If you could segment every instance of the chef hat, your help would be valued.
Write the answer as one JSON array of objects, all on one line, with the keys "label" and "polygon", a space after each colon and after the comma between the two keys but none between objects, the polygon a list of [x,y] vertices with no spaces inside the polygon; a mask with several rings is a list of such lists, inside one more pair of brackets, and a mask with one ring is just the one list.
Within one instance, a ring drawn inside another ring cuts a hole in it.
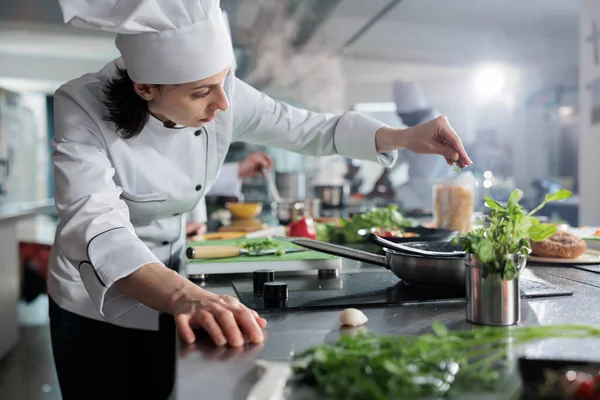
[{"label": "chef hat", "polygon": [[405,113],[417,111],[430,108],[421,90],[420,85],[416,82],[395,81],[393,85],[393,97],[397,108],[397,112],[401,113]]},{"label": "chef hat", "polygon": [[233,51],[227,25],[220,8],[218,0],[59,0],[65,22],[77,27],[118,33],[115,42],[121,54],[130,78],[137,83],[162,84],[176,84],[187,83],[207,78],[216,74],[228,67],[233,61]]}]

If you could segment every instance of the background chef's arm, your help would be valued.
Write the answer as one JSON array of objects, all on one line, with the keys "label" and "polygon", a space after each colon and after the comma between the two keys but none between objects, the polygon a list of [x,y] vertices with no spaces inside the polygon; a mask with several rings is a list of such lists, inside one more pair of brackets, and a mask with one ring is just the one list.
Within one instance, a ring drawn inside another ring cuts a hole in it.
[{"label": "background chef's arm", "polygon": [[375,137],[377,130],[386,125],[378,121],[355,112],[347,112],[339,116],[300,109],[275,100],[237,78],[232,104],[234,111],[234,140],[270,146],[316,156],[339,154],[349,158],[362,159],[381,163],[386,166],[393,166],[397,157],[397,152],[377,153]]},{"label": "background chef's arm", "polygon": [[[55,201],[60,217],[60,235],[57,239],[58,258],[65,258],[78,269],[83,283],[95,306],[106,319],[116,319],[140,305],[139,299],[153,298],[151,306],[169,308],[175,294],[180,292],[185,279],[162,265],[155,255],[137,236],[130,222],[128,206],[120,199],[121,190],[113,180],[114,170],[107,156],[95,122],[79,104],[64,90],[59,90],[55,95],[55,136],[52,142],[55,183]],[[134,284],[128,286],[137,291],[127,292],[114,283],[147,265],[151,265],[153,273],[143,274],[144,282],[155,281],[155,285],[148,285],[144,288]],[[72,87],[68,92],[76,97],[77,91]]]}]

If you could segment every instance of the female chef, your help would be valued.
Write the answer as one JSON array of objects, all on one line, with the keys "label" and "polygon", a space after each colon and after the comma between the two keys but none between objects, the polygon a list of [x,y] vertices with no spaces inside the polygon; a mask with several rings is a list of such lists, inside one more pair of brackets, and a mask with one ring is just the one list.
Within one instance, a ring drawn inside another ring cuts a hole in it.
[{"label": "female chef", "polygon": [[352,111],[339,116],[309,112],[274,100],[236,78],[231,69],[233,58],[232,45],[218,0],[112,0],[108,2],[84,0],[59,0],[65,20],[75,26],[117,32],[116,45],[122,57],[95,73],[86,74],[61,86],[55,93],[55,136],[52,143],[56,190],[55,199],[60,218],[50,263],[48,284],[53,352],[64,399],[166,398],[172,390],[176,331],[185,342],[195,342],[194,328],[202,328],[218,346],[243,346],[245,337],[251,342],[262,343],[266,321],[233,298],[209,293],[180,275],[185,243],[184,213],[191,211],[214,183],[232,141],[243,141],[317,156],[336,154],[393,165],[397,149],[406,148],[415,152],[441,154],[449,162],[471,163],[456,133],[444,117],[409,129],[391,128]]}]

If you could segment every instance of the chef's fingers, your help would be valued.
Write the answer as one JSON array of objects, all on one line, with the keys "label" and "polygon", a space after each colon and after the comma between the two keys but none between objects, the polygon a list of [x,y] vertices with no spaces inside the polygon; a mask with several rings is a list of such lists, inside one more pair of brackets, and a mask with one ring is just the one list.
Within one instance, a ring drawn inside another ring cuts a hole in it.
[{"label": "chef's fingers", "polygon": [[244,340],[233,311],[227,308],[225,303],[220,304],[215,302],[210,306],[205,308],[206,311],[209,311],[217,322],[226,338],[228,344],[233,347],[239,347],[244,345]]},{"label": "chef's fingers", "polygon": [[[243,305],[242,305],[238,299],[231,296],[223,295],[218,297],[233,311],[243,308],[247,308]],[[253,316],[256,320],[260,328],[264,328],[267,324],[267,322],[264,318],[260,317],[258,313],[254,310],[248,309]]]},{"label": "chef's fingers", "polygon": [[190,319],[187,315],[183,314],[175,315],[175,323],[180,336],[183,341],[189,344],[194,343],[196,339],[196,337],[190,325]]},{"label": "chef's fingers", "polygon": [[[250,310],[244,306],[242,306],[234,311],[235,318],[237,322],[244,332],[253,343],[262,343],[264,340],[264,336],[262,330],[261,324],[256,318]],[[265,323],[266,326],[266,320]]]},{"label": "chef's fingers", "polygon": [[[471,160],[467,154],[461,141],[458,135],[450,125],[446,117],[438,117],[439,125],[439,129],[441,130],[443,141],[447,143],[449,147],[454,151],[452,152],[444,153],[444,158],[452,160],[457,161],[461,164],[461,167],[465,167],[472,164]],[[455,152],[458,156],[458,160],[454,156]]]},{"label": "chef's fingers", "polygon": [[205,310],[199,310],[196,315],[195,318],[203,329],[206,330],[211,337],[214,342],[217,346],[223,346],[227,344],[228,340],[225,335],[219,323],[216,321],[214,316],[209,312]]}]

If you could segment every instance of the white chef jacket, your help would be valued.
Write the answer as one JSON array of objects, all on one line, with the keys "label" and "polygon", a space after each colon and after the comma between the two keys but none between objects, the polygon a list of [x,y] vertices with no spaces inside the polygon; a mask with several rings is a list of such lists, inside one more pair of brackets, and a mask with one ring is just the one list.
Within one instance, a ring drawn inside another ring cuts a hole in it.
[{"label": "white chef jacket", "polygon": [[375,143],[375,131],[384,124],[351,111],[339,116],[305,111],[274,100],[238,79],[231,72],[224,80],[224,90],[231,104],[228,111],[219,113],[215,119],[201,128],[166,128],[162,122],[152,116],[139,136],[131,139],[119,139],[113,124],[102,119],[106,114],[102,89],[107,79],[116,76],[115,64],[124,67],[120,59],[110,63],[99,72],[85,75],[61,86],[55,93],[55,135],[52,141],[55,176],[55,199],[60,218],[50,261],[48,291],[57,304],[68,311],[90,318],[109,321],[119,326],[153,330],[158,329],[158,312],[146,306],[119,290],[115,282],[148,263],[163,263],[174,270],[182,269],[185,240],[185,213],[190,211],[213,185],[233,140],[285,149],[316,156],[338,154],[348,157],[376,161],[390,167],[396,160],[397,152],[377,154]]}]

